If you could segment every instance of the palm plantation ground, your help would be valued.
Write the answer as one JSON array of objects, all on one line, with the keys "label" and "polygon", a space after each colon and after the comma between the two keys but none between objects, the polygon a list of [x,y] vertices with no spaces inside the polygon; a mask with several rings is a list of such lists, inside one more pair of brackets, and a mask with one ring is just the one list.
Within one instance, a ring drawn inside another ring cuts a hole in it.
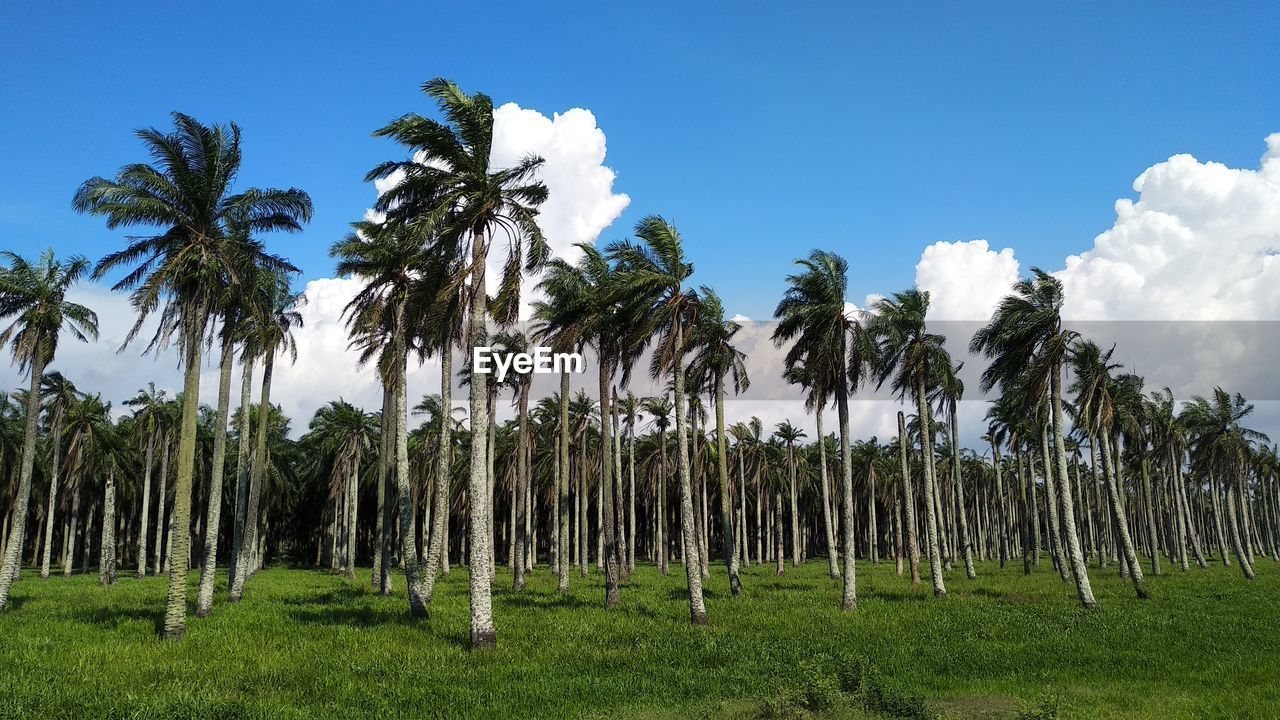
[{"label": "palm plantation ground", "polygon": [[[265,235],[300,231],[313,212],[305,191],[238,187],[240,129],[173,114],[173,129],[137,131],[150,159],[86,181],[74,194],[73,209],[102,218],[124,247],[98,259],[1,256],[0,335],[26,385],[0,397],[0,693],[5,714],[117,716],[443,715],[902,716],[1264,717],[1280,715],[1275,686],[1280,552],[1280,451],[1256,426],[1250,400],[1223,387],[1184,398],[1152,386],[1063,322],[1063,283],[1039,269],[1010,286],[987,323],[957,348],[929,327],[930,293],[914,287],[887,294],[867,311],[847,311],[849,265],[839,252],[814,248],[792,266],[771,333],[798,415],[767,428],[758,417],[730,417],[728,403],[752,384],[739,334],[714,289],[701,285],[676,223],[655,213],[637,222],[633,238],[553,258],[536,220],[547,193],[534,155],[509,168],[490,168],[494,101],[439,78],[422,86],[437,116],[404,115],[374,133],[397,143],[399,157],[366,173],[386,187],[373,213],[330,247],[339,273],[360,285],[344,312],[350,345],[383,389],[380,409],[331,398],[309,419],[285,416],[271,383],[295,359],[304,295],[294,290],[296,268],[269,250]],[[94,341],[98,316],[67,295],[87,274],[129,294],[138,322],[121,350],[151,352],[176,345],[185,381],[176,397],[149,384],[118,409],[58,370],[58,342]],[[526,375],[472,373],[470,349],[488,345],[509,359],[540,343],[593,358],[587,388],[536,394]],[[896,438],[853,437],[850,404],[865,390],[888,391],[898,402]],[[960,426],[964,362],[983,364],[976,388],[987,407],[980,429]],[[435,357],[442,365],[440,392],[409,398],[407,368]],[[200,366],[216,360],[217,390],[201,398]],[[505,262],[491,283],[485,270],[495,243]]]},{"label": "palm plantation ground", "polygon": [[[1280,573],[1270,569],[1249,585],[1237,582],[1230,567],[1158,578],[1151,601],[1138,601],[1115,571],[1095,574],[1094,591],[1105,610],[1086,612],[1066,594],[1051,569],[1027,576],[979,563],[979,580],[954,580],[945,603],[932,602],[930,587],[901,584],[892,563],[866,564],[859,578],[865,596],[855,616],[839,610],[840,585],[827,577],[825,562],[811,562],[779,579],[767,565],[743,571],[750,595],[735,600],[720,586],[707,591],[708,611],[719,620],[708,629],[688,626],[682,579],[639,567],[624,590],[621,613],[600,606],[603,578],[596,573],[565,596],[555,592],[556,578],[544,568],[529,574],[526,593],[511,592],[502,571],[494,597],[504,642],[491,654],[468,653],[466,573],[455,572],[439,586],[430,621],[412,620],[403,611],[403,591],[386,598],[360,583],[315,570],[274,568],[259,573],[247,598],[207,623],[193,624],[181,645],[156,643],[164,589],[161,579],[126,582],[101,590],[88,575],[57,584],[24,579],[13,592],[21,611],[0,615],[0,716],[67,717],[594,717],[758,717],[804,707],[808,693],[866,659],[893,693],[924,695],[929,709],[947,717],[1014,718],[1057,697],[1062,718],[1264,718],[1280,711],[1280,649],[1273,639],[1280,607]],[[858,695],[837,695],[820,717],[863,717]]]}]

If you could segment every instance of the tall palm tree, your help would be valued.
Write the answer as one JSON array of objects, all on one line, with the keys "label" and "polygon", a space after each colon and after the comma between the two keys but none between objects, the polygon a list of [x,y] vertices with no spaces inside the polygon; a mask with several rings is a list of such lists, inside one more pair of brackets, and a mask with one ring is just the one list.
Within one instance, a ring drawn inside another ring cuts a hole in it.
[{"label": "tall palm tree", "polygon": [[686,358],[696,321],[697,294],[685,285],[693,271],[693,265],[685,257],[682,238],[675,226],[660,216],[652,215],[644,218],[636,225],[635,233],[641,244],[623,242],[611,244],[609,251],[619,264],[619,294],[635,300],[633,307],[640,310],[632,327],[640,326],[639,318],[647,318],[644,336],[657,336],[657,345],[652,355],[650,373],[655,378],[671,376],[674,385],[677,457],[677,468],[680,485],[681,531],[686,550],[684,554],[692,625],[704,625],[708,622],[702,590],[701,565],[695,531],[692,482],[687,434]]},{"label": "tall palm tree", "polygon": [[[408,469],[407,392],[407,363],[411,345],[415,345],[420,356],[426,354],[420,322],[435,308],[442,266],[420,226],[362,223],[355,224],[354,232],[332,246],[329,254],[338,260],[337,271],[340,276],[356,276],[365,284],[343,310],[353,337],[352,346],[361,349],[361,363],[378,356],[378,367],[390,406],[383,409],[383,420],[389,433],[389,454],[394,460],[394,472],[400,516],[401,557],[404,561],[411,616],[425,618],[430,595],[429,583],[434,584],[434,567],[420,568],[414,530],[415,516]],[[451,385],[451,354],[442,343],[442,393]],[[436,512],[437,527],[448,518]],[[447,482],[442,489],[438,481],[437,493],[448,490]],[[389,557],[384,540],[383,561]]]},{"label": "tall palm tree", "polygon": [[628,493],[626,498],[627,516],[627,545],[628,551],[627,564],[629,572],[634,572],[636,547],[636,492],[635,469],[635,429],[642,416],[642,400],[629,391],[627,395],[618,401],[618,409],[626,428],[628,453],[627,476]]},{"label": "tall palm tree", "polygon": [[231,192],[241,164],[240,131],[236,125],[207,127],[186,114],[173,113],[175,131],[168,133],[152,128],[136,132],[156,164],[126,164],[113,179],[93,177],[79,188],[72,202],[78,211],[106,217],[108,229],[143,226],[158,228],[158,234],[131,238],[126,248],[109,254],[97,264],[93,275],[100,278],[120,267],[134,266],[113,288],[132,291],[132,301],[139,317],[125,342],[132,340],[145,320],[163,304],[162,318],[151,346],[164,345],[176,333],[184,372],[183,406],[173,520],[176,533],[163,633],[164,638],[179,639],[185,632],[189,533],[202,344],[211,315],[216,311],[219,289],[234,282],[238,246],[228,229],[233,219],[255,234],[277,230],[299,231],[312,214],[311,200],[302,190],[252,189]]},{"label": "tall palm tree", "polygon": [[[799,553],[800,545],[798,515],[799,514],[796,490],[796,443],[808,435],[802,430],[788,421],[784,421],[776,426],[773,437],[780,442],[785,449],[788,475],[788,490],[790,505],[792,567],[798,566],[800,561]],[[782,538],[779,536],[779,547],[783,546]],[[777,512],[782,514],[782,508],[778,507]],[[781,558],[778,559],[781,568]]]},{"label": "tall palm tree", "polygon": [[1033,277],[1021,279],[1013,285],[1013,293],[1003,298],[997,307],[990,322],[976,333],[970,343],[970,351],[990,358],[992,362],[982,375],[981,388],[985,392],[999,385],[1003,393],[1015,393],[1040,405],[1042,398],[1048,398],[1053,440],[1053,463],[1046,457],[1046,477],[1050,477],[1050,466],[1057,466],[1068,556],[1081,604],[1086,608],[1096,607],[1075,524],[1074,496],[1071,479],[1067,469],[1062,394],[1062,369],[1070,346],[1077,334],[1063,327],[1061,317],[1063,291],[1061,282],[1038,268],[1032,268]]},{"label": "tall palm tree", "polygon": [[347,552],[345,563],[348,579],[354,578],[357,538],[357,499],[359,494],[360,470],[379,432],[377,415],[365,412],[340,398],[317,410],[309,426],[309,433],[320,455],[312,461],[326,465],[330,471],[332,496],[346,498],[347,517],[344,524],[346,531],[345,547]]},{"label": "tall palm tree", "polygon": [[1192,437],[1191,446],[1193,459],[1202,468],[1209,480],[1209,491],[1216,495],[1220,493],[1220,484],[1226,487],[1226,532],[1232,549],[1246,579],[1253,580],[1255,575],[1245,546],[1251,541],[1245,534],[1243,516],[1247,502],[1245,490],[1245,459],[1251,442],[1270,442],[1269,438],[1261,432],[1242,426],[1242,422],[1254,412],[1254,406],[1238,393],[1233,395],[1216,386],[1211,397],[1195,396],[1183,408],[1181,418]]},{"label": "tall palm tree", "polygon": [[954,514],[958,522],[961,550],[967,578],[973,579],[977,578],[973,558],[973,549],[968,522],[958,435],[958,405],[964,394],[964,384],[959,375],[964,363],[960,363],[954,366],[950,364],[937,368],[935,391],[935,399],[945,412],[948,430],[947,435],[951,460],[949,466],[953,490],[952,497]]},{"label": "tall palm tree", "polygon": [[41,578],[48,578],[50,573],[53,533],[55,527],[62,445],[63,425],[67,412],[81,398],[81,394],[72,382],[60,373],[55,371],[47,374],[43,379],[41,393],[46,414],[49,418],[50,436],[52,447],[50,468],[49,491],[41,564]]},{"label": "tall palm tree", "polygon": [[147,548],[151,489],[156,445],[161,435],[167,394],[164,390],[157,390],[154,383],[150,382],[132,398],[123,404],[134,409],[132,430],[140,436],[138,440],[145,445],[140,510],[140,526],[137,545],[137,577],[141,578],[145,576],[148,553]]},{"label": "tall palm tree", "polygon": [[862,382],[865,356],[856,346],[860,343],[857,321],[846,311],[847,278],[848,264],[842,257],[832,252],[815,250],[807,258],[795,261],[803,270],[786,278],[789,286],[774,313],[779,320],[771,339],[779,346],[792,341],[784,362],[787,369],[793,373],[802,370],[810,380],[835,394],[839,422],[841,466],[841,506],[843,518],[843,546],[844,558],[842,608],[852,611],[857,606],[854,526],[852,520],[854,509],[849,424],[849,392]]},{"label": "tall palm tree", "polygon": [[1076,396],[1075,406],[1079,421],[1090,439],[1091,453],[1098,458],[1098,443],[1101,439],[1101,468],[1123,561],[1139,598],[1147,598],[1142,569],[1137,558],[1117,477],[1116,456],[1112,454],[1111,438],[1115,430],[1117,384],[1111,373],[1121,365],[1110,362],[1114,347],[1104,353],[1093,341],[1077,340],[1069,351],[1068,360],[1074,380],[1068,390]]},{"label": "tall palm tree", "polygon": [[221,322],[219,376],[216,414],[214,418],[212,452],[205,523],[204,559],[197,598],[196,617],[209,617],[212,607],[221,521],[222,493],[231,391],[231,381],[236,344],[242,340],[241,323],[258,309],[258,301],[263,295],[262,286],[274,276],[287,272],[294,273],[299,270],[282,258],[266,253],[263,244],[251,237],[249,228],[243,216],[232,216],[228,228],[231,239],[228,256],[233,265],[229,269],[229,281],[217,299],[217,314]]},{"label": "tall palm tree", "polygon": [[[482,346],[487,335],[486,319],[489,314],[485,272],[491,243],[501,233],[510,241],[495,311],[500,321],[513,321],[518,313],[522,270],[537,271],[550,253],[536,221],[537,209],[547,198],[547,187],[535,178],[544,160],[531,154],[511,168],[496,169],[490,166],[493,131],[493,100],[483,93],[467,94],[452,82],[439,77],[424,84],[423,92],[436,101],[444,122],[409,113],[378,130],[375,136],[392,138],[410,150],[410,159],[382,163],[369,172],[366,180],[396,178],[396,183],[379,197],[377,209],[387,213],[391,223],[427,224],[451,256],[470,260],[463,263],[470,279],[469,316],[466,330],[471,347]],[[472,442],[468,495],[472,517],[470,547],[471,648],[484,649],[497,645],[491,598],[492,569],[485,554],[491,545],[488,533],[491,499],[487,490],[487,449],[484,442]],[[487,376],[470,386],[470,420],[475,434],[490,421]]]},{"label": "tall palm tree", "polygon": [[659,468],[655,490],[655,532],[654,545],[656,549],[656,558],[659,570],[666,576],[669,571],[669,551],[670,541],[667,519],[667,480],[668,476],[666,460],[667,440],[666,434],[670,427],[674,405],[669,396],[665,395],[646,398],[642,402],[643,409],[651,417],[651,425],[657,431]]},{"label": "tall palm tree", "polygon": [[[739,576],[738,557],[734,542],[733,503],[728,477],[729,461],[725,422],[726,379],[732,380],[734,395],[740,394],[749,388],[750,382],[745,365],[746,355],[732,343],[742,326],[734,320],[725,320],[723,305],[718,295],[704,285],[700,292],[700,310],[693,341],[696,350],[691,365],[695,376],[700,376],[703,384],[711,388],[714,398],[716,421],[716,443],[718,482],[723,546],[732,596],[739,596],[743,590]],[[634,438],[633,431],[631,438],[633,450]],[[629,407],[634,413],[635,403]],[[634,530],[634,512],[631,524]],[[629,424],[633,429],[633,420]]]},{"label": "tall palm tree", "polygon": [[912,288],[876,302],[873,311],[872,331],[878,344],[877,379],[881,385],[892,376],[893,389],[901,401],[909,394],[915,401],[921,429],[920,443],[925,511],[926,542],[935,597],[946,597],[946,591],[943,575],[937,503],[938,486],[936,482],[932,429],[933,421],[928,399],[930,385],[936,383],[940,368],[951,368],[951,359],[944,347],[944,337],[927,331],[926,318],[929,302],[929,292]]},{"label": "tall palm tree", "polygon": [[97,337],[97,316],[91,309],[66,299],[67,292],[89,269],[89,261],[77,255],[59,262],[50,248],[33,263],[12,252],[2,250],[0,257],[7,265],[0,268],[0,320],[13,321],[0,332],[0,344],[10,344],[12,361],[22,372],[30,375],[17,489],[12,504],[12,517],[8,541],[0,568],[0,612],[7,606],[10,587],[20,567],[30,500],[44,370],[54,360],[61,333],[65,331],[73,337],[86,342]]},{"label": "tall palm tree", "polygon": [[[263,417],[268,416],[271,406],[270,397],[276,353],[284,353],[296,362],[297,348],[293,330],[302,326],[303,320],[297,309],[306,301],[303,293],[293,293],[285,277],[276,275],[270,304],[266,309],[266,314],[255,319],[252,335],[249,339],[253,352],[262,358],[263,370],[259,411]],[[248,487],[243,538],[240,543],[240,554],[236,564],[236,574],[230,584],[229,601],[234,602],[241,600],[248,576],[256,570],[260,558],[257,553],[259,508],[267,461],[268,422],[262,420],[257,427],[256,445]]]}]

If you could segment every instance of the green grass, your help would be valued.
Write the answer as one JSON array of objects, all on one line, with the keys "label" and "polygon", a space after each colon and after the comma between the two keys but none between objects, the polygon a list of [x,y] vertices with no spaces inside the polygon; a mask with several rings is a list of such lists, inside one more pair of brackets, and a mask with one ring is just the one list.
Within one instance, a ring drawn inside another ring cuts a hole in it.
[{"label": "green grass", "polygon": [[[164,580],[123,578],[115,587],[100,588],[92,575],[43,580],[29,575],[14,586],[12,607],[0,615],[0,717],[626,717],[637,718],[746,717],[783,713],[817,683],[827,685],[861,659],[891,686],[925,695],[931,708],[947,717],[1012,718],[1051,695],[1060,699],[1063,718],[1280,718],[1280,566],[1259,558],[1257,581],[1248,584],[1232,566],[1150,578],[1151,600],[1139,601],[1114,569],[1092,573],[1101,609],[1083,612],[1046,562],[1029,578],[1017,567],[980,566],[978,581],[948,575],[951,596],[943,602],[895,575],[892,564],[859,563],[860,608],[852,614],[838,610],[839,591],[819,558],[777,579],[770,567],[753,566],[745,575],[746,597],[730,599],[721,569],[715,569],[707,587],[710,628],[689,627],[681,572],[665,577],[643,566],[623,590],[621,609],[605,612],[600,575],[573,579],[573,594],[560,597],[547,567],[536,569],[524,594],[509,592],[509,574],[501,572],[494,595],[500,646],[492,653],[469,655],[465,572],[456,571],[439,587],[429,621],[409,621],[401,581],[390,599],[369,591],[367,569],[356,583],[311,570],[269,569],[252,578],[244,601],[231,607],[220,592],[212,619],[190,619],[186,638],[178,643],[159,642],[156,632],[165,593]],[[847,695],[820,714],[844,718],[868,717]]]}]

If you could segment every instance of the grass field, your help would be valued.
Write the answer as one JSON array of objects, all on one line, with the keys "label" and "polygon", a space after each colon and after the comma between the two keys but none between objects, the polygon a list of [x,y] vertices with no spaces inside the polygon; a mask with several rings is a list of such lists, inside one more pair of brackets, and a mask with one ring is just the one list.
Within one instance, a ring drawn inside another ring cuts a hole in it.
[{"label": "grass field", "polygon": [[156,634],[165,592],[164,580],[123,578],[115,587],[100,588],[92,575],[44,580],[29,575],[14,587],[12,608],[0,615],[0,717],[182,717],[563,717],[710,718],[803,715],[806,696],[823,717],[879,717],[862,710],[861,696],[832,690],[860,664],[876,672],[890,696],[922,695],[942,717],[1041,717],[1080,718],[1280,718],[1280,568],[1260,558],[1257,581],[1247,584],[1234,567],[1171,573],[1149,581],[1153,599],[1139,602],[1113,568],[1093,574],[1100,610],[1083,612],[1046,562],[1029,578],[1017,567],[980,566],[978,581],[949,575],[950,598],[935,602],[926,583],[914,588],[895,574],[892,564],[859,564],[860,609],[847,615],[837,608],[839,592],[819,559],[776,578],[771,567],[753,566],[744,577],[748,595],[731,600],[719,568],[708,583],[709,629],[689,627],[682,575],[641,567],[624,590],[621,610],[604,611],[600,574],[575,579],[572,595],[559,596],[548,568],[535,570],[523,595],[509,592],[509,574],[501,573],[494,593],[500,647],[490,654],[469,655],[465,572],[457,570],[439,587],[429,621],[409,621],[402,593],[386,599],[369,590],[367,569],[356,583],[310,569],[268,569],[252,579],[244,602],[230,607],[219,597],[212,619],[191,619],[183,642],[161,643]]}]

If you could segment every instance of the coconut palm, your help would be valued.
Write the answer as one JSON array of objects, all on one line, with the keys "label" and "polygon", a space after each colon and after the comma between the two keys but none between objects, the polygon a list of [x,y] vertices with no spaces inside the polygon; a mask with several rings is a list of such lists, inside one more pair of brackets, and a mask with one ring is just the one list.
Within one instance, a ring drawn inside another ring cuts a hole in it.
[{"label": "coconut palm", "polygon": [[[292,362],[297,360],[297,346],[292,331],[302,326],[303,320],[298,308],[305,302],[305,295],[292,292],[285,277],[276,275],[270,305],[264,308],[265,313],[254,318],[249,342],[252,352],[262,358],[263,370],[259,411],[265,413],[271,408],[270,397],[276,354],[281,353],[287,354]],[[248,577],[257,567],[261,559],[258,554],[258,517],[267,461],[268,422],[260,422],[257,427],[256,445],[249,481],[245,514],[244,533],[240,543],[235,576],[230,583],[229,600],[235,602],[241,599]]]},{"label": "coconut palm", "polygon": [[[796,443],[807,436],[806,432],[792,425],[788,420],[776,425],[773,437],[785,447],[788,476],[788,490],[790,505],[792,566],[798,566],[800,561],[799,552],[800,540],[799,536],[798,509],[796,490]],[[783,509],[779,507],[777,512],[781,513]],[[781,557],[778,564],[781,566]]]},{"label": "coconut palm", "polygon": [[[425,83],[422,91],[437,102],[444,122],[409,113],[378,130],[375,136],[392,138],[409,149],[410,159],[382,163],[368,173],[367,180],[394,178],[394,185],[380,196],[377,209],[386,213],[393,224],[426,225],[451,257],[462,258],[470,280],[469,314],[467,332],[472,348],[483,344],[487,335],[486,320],[489,313],[485,272],[491,243],[500,232],[510,240],[495,313],[500,321],[509,322],[518,314],[522,270],[535,271],[547,260],[548,249],[536,221],[537,208],[547,198],[546,186],[534,178],[544,162],[537,156],[528,156],[511,168],[495,169],[490,166],[493,131],[493,101],[484,93],[467,94],[449,80],[438,78]],[[487,449],[484,442],[472,442],[468,495],[472,517],[470,545],[471,648],[486,649],[496,644],[491,597],[492,569],[487,558],[490,499],[487,489]],[[471,384],[471,422],[474,433],[490,421],[487,378]]]},{"label": "coconut palm", "polygon": [[233,194],[232,189],[241,163],[239,127],[204,126],[188,115],[173,113],[175,129],[169,134],[153,128],[136,132],[157,164],[128,164],[112,179],[94,177],[79,187],[73,202],[78,211],[106,217],[108,229],[142,226],[158,228],[158,234],[131,238],[126,248],[106,255],[97,265],[93,275],[100,278],[121,267],[133,266],[113,288],[132,291],[132,301],[139,318],[125,341],[131,341],[147,318],[163,305],[161,321],[150,346],[164,346],[176,333],[184,373],[183,407],[174,508],[174,552],[163,633],[164,638],[179,639],[185,631],[187,558],[202,344],[211,315],[216,311],[220,289],[234,283],[239,245],[228,230],[233,219],[254,234],[276,230],[299,231],[312,214],[310,198],[303,191],[250,188]]},{"label": "coconut palm", "polygon": [[981,387],[984,393],[999,385],[1003,393],[1014,393],[1042,405],[1042,398],[1048,398],[1053,446],[1053,463],[1046,457],[1046,478],[1051,474],[1050,466],[1056,466],[1060,486],[1068,556],[1081,604],[1088,609],[1096,606],[1075,525],[1074,494],[1066,460],[1062,387],[1062,368],[1076,334],[1062,326],[1061,313],[1063,294],[1061,282],[1038,268],[1032,268],[1032,277],[1020,280],[1013,285],[1013,293],[1004,297],[997,307],[990,322],[975,334],[970,344],[970,350],[993,360],[982,376]]},{"label": "coconut palm", "polygon": [[1115,347],[1105,352],[1094,342],[1087,340],[1077,340],[1070,349],[1068,359],[1074,380],[1067,390],[1076,396],[1075,404],[1078,420],[1090,439],[1091,452],[1096,459],[1098,455],[1097,443],[1101,439],[1101,468],[1122,557],[1138,597],[1145,599],[1148,595],[1144,585],[1143,571],[1137,558],[1129,528],[1128,516],[1123,505],[1120,485],[1117,478],[1118,466],[1118,454],[1112,453],[1111,438],[1116,429],[1116,406],[1115,397],[1118,387],[1112,372],[1122,366],[1110,361]]},{"label": "coconut palm", "polygon": [[263,285],[281,273],[297,273],[298,269],[282,258],[267,253],[262,243],[252,238],[244,216],[236,215],[229,218],[228,231],[232,242],[228,243],[229,281],[217,299],[217,314],[221,323],[219,373],[216,415],[213,419],[212,455],[207,496],[210,500],[206,509],[203,565],[197,598],[196,617],[209,617],[212,607],[221,521],[222,493],[231,391],[231,380],[236,344],[242,340],[241,325],[247,318],[260,313],[259,306],[263,294]]},{"label": "coconut palm", "polygon": [[[725,320],[723,305],[718,295],[705,285],[700,291],[700,309],[693,340],[695,354],[691,364],[692,373],[710,388],[714,398],[716,421],[716,448],[722,536],[726,563],[732,596],[741,595],[743,588],[739,577],[738,556],[734,543],[733,502],[729,484],[729,459],[726,435],[724,406],[726,397],[725,380],[732,380],[735,395],[747,390],[750,384],[745,365],[746,355],[732,343],[742,326],[734,320]],[[636,406],[634,401],[629,407],[633,413]],[[628,425],[634,428],[634,419]],[[634,530],[634,512],[631,524]],[[630,439],[634,446],[634,433]]]},{"label": "coconut palm", "polygon": [[674,411],[676,426],[677,468],[680,485],[681,531],[686,551],[684,555],[692,625],[704,625],[708,623],[702,590],[702,572],[695,530],[692,481],[687,436],[686,358],[695,327],[697,294],[685,285],[694,267],[685,257],[682,239],[676,227],[660,216],[652,215],[644,218],[637,224],[635,233],[641,244],[623,242],[611,244],[608,252],[619,264],[618,291],[621,297],[630,298],[640,311],[631,327],[640,327],[639,318],[648,319],[641,337],[658,337],[650,367],[651,377],[671,376],[674,386]]},{"label": "coconut palm", "polygon": [[1253,413],[1255,407],[1238,393],[1233,395],[1216,386],[1211,397],[1194,396],[1190,402],[1184,404],[1180,419],[1190,434],[1193,461],[1205,474],[1209,481],[1208,485],[1216,500],[1222,485],[1226,490],[1226,532],[1233,552],[1246,579],[1253,580],[1254,572],[1245,545],[1251,541],[1245,534],[1243,517],[1248,499],[1245,492],[1246,458],[1251,442],[1271,442],[1266,435],[1253,429],[1244,427],[1241,423]]},{"label": "coconut palm", "polygon": [[0,320],[11,321],[0,333],[0,344],[10,345],[13,364],[30,376],[17,488],[12,504],[12,520],[0,570],[0,611],[7,606],[9,589],[20,567],[31,491],[44,370],[55,358],[60,335],[64,331],[80,341],[97,338],[97,315],[83,305],[66,300],[67,292],[89,269],[89,262],[81,256],[73,256],[63,261],[56,260],[52,250],[47,250],[33,263],[12,252],[2,250],[0,257],[7,265],[0,268]]},{"label": "coconut palm", "polygon": [[786,278],[789,286],[774,313],[779,320],[771,339],[779,346],[792,342],[785,358],[785,366],[792,376],[801,371],[810,383],[834,393],[838,412],[841,464],[841,506],[843,517],[843,543],[844,555],[842,608],[851,610],[857,607],[853,514],[854,509],[849,427],[849,391],[861,383],[864,355],[853,347],[858,343],[857,322],[846,310],[847,262],[833,252],[814,250],[808,258],[795,261],[803,270]]},{"label": "coconut palm", "polygon": [[48,578],[50,573],[53,534],[56,518],[63,432],[63,425],[67,412],[82,396],[73,383],[59,372],[54,371],[46,374],[42,382],[41,394],[46,415],[49,419],[50,437],[52,448],[49,470],[49,489],[45,528],[41,561],[41,578]]},{"label": "coconut palm", "polygon": [[880,386],[892,376],[892,387],[901,401],[909,394],[915,401],[921,426],[920,443],[925,511],[926,542],[935,597],[945,597],[937,500],[938,486],[936,482],[932,429],[933,421],[928,402],[929,387],[936,382],[940,368],[951,368],[951,358],[943,347],[944,337],[927,331],[925,320],[929,304],[929,292],[911,289],[877,301],[873,309],[872,331],[878,346],[876,376]]},{"label": "coconut palm", "polygon": [[951,461],[949,465],[953,490],[953,513],[958,521],[959,531],[959,539],[966,575],[970,579],[976,579],[976,573],[973,560],[973,549],[968,522],[958,435],[958,404],[963,397],[964,385],[959,375],[963,362],[953,366],[949,364],[937,368],[934,399],[946,413],[948,431],[947,436]]}]

